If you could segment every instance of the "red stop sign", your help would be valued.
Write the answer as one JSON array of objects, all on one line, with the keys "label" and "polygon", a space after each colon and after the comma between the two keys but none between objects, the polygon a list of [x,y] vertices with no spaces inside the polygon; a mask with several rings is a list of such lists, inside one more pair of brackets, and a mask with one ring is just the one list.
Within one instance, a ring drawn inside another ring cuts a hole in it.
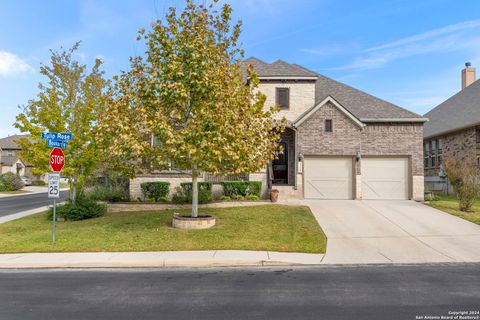
[{"label": "red stop sign", "polygon": [[54,172],[61,172],[64,166],[65,157],[62,149],[59,148],[55,148],[51,151],[50,156],[50,166]]}]

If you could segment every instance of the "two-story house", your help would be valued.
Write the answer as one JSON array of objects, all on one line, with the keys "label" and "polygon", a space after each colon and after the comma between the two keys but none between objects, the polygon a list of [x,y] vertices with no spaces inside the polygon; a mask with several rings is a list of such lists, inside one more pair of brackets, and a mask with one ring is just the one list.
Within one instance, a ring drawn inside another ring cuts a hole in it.
[{"label": "two-story house", "polygon": [[22,150],[16,142],[18,139],[24,137],[21,135],[13,135],[0,139],[0,174],[11,172],[17,174],[21,176],[27,176],[32,178],[32,165],[26,164],[19,158],[17,153]]},{"label": "two-story house", "polygon": [[[424,190],[422,141],[425,118],[368,94],[328,78],[295,64],[290,64],[280,60],[269,64],[255,58],[244,60],[244,67],[251,64],[260,78],[259,90],[267,96],[265,106],[280,105],[280,116],[287,118],[287,127],[279,143],[283,146],[284,152],[263,171],[251,174],[247,179],[262,181],[264,196],[268,196],[268,190],[272,188],[280,190],[280,197],[318,199],[408,199],[423,200]],[[134,197],[139,194],[139,182],[155,179],[151,176],[137,178],[131,182],[131,192]],[[170,175],[169,181],[176,181],[174,176]]]},{"label": "two-story house", "polygon": [[444,172],[442,169],[443,158],[451,156],[463,161],[475,161],[480,164],[480,81],[476,81],[476,70],[468,62],[465,66],[461,73],[461,90],[457,93],[434,108],[425,115],[430,121],[425,124],[424,133],[424,155],[425,181],[426,189],[439,192],[449,193],[451,190]]}]

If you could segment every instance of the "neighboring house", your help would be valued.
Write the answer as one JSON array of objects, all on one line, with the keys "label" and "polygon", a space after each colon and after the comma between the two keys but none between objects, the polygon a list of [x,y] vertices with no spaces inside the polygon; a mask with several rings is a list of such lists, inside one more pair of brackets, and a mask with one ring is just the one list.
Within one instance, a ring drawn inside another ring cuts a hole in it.
[{"label": "neighboring house", "polygon": [[[268,196],[267,190],[271,188],[279,189],[281,198],[338,199],[408,199],[423,200],[424,192],[422,138],[425,118],[392,104],[316,73],[298,65],[279,61],[269,64],[255,58],[244,60],[244,69],[248,64],[252,65],[259,76],[260,81],[259,90],[267,96],[265,108],[276,104],[281,107],[280,116],[287,118],[287,127],[282,136],[280,143],[285,151],[263,171],[249,175],[248,180],[263,181],[263,196]],[[172,176],[140,177],[130,182],[132,197],[140,196],[139,184],[144,181],[153,180],[169,180],[175,185],[179,180],[190,181],[189,176]]]},{"label": "neighboring house", "polygon": [[475,68],[470,67],[470,63],[466,63],[466,67],[462,70],[461,74],[462,90],[437,106],[425,115],[429,120],[425,125],[424,132],[424,153],[425,183],[426,189],[433,191],[448,193],[452,191],[447,182],[447,178],[442,167],[443,158],[451,156],[463,161],[475,161],[480,164],[480,81],[476,81]]},{"label": "neighboring house", "polygon": [[21,151],[20,146],[15,142],[19,139],[25,136],[19,135],[13,135],[5,138],[0,139],[0,174],[11,172],[17,174],[21,176],[26,176],[33,179],[32,170],[32,166],[23,162],[18,156],[17,152]]}]

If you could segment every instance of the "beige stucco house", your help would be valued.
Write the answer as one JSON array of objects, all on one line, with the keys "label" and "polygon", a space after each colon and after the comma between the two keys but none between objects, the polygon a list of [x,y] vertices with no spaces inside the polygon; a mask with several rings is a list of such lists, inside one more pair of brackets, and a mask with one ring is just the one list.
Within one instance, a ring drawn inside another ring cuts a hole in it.
[{"label": "beige stucco house", "polygon": [[[425,118],[368,94],[328,78],[295,64],[290,64],[280,60],[273,63],[267,63],[255,58],[244,60],[244,67],[252,64],[260,79],[259,90],[267,96],[266,107],[277,104],[281,109],[279,116],[287,118],[287,128],[279,142],[285,151],[263,171],[251,174],[246,179],[263,181],[264,196],[268,196],[268,190],[274,188],[280,190],[280,197],[287,198],[330,199],[408,199],[423,200],[424,190],[422,141]],[[188,176],[172,172],[154,176],[142,176],[130,182],[132,197],[139,197],[141,182],[151,180],[170,180],[173,186],[182,181],[191,181]],[[202,178],[207,181],[210,177],[206,175]]]},{"label": "beige stucco house", "polygon": [[21,135],[13,135],[0,139],[0,174],[3,174],[7,172],[11,172],[17,174],[21,176],[33,177],[32,172],[32,166],[23,162],[18,156],[18,152],[22,150],[16,142],[18,139],[24,137]]}]

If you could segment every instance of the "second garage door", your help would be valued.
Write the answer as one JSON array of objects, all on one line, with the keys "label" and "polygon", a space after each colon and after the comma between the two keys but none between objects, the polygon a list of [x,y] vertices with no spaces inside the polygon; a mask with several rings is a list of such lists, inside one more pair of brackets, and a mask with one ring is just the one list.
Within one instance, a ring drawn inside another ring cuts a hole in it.
[{"label": "second garage door", "polygon": [[305,157],[304,164],[304,196],[308,199],[352,199],[352,158],[329,158]]},{"label": "second garage door", "polygon": [[409,199],[408,192],[408,158],[362,158],[361,162],[362,184],[362,199]]}]

